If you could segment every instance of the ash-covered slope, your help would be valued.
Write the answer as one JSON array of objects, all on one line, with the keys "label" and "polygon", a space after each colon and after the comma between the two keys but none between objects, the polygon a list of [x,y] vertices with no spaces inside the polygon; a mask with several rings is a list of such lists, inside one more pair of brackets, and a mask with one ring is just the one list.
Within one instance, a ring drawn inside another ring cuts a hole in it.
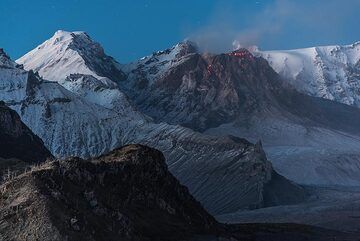
[{"label": "ash-covered slope", "polygon": [[275,51],[258,51],[254,53],[261,56],[266,59],[273,68],[277,72],[283,77],[299,91],[314,96],[324,98],[355,106],[360,107],[360,41],[353,44],[342,46],[324,46],[293,50]]},{"label": "ash-covered slope", "polygon": [[[28,73],[22,69],[14,68],[12,73],[23,73],[22,78],[10,78],[4,82],[4,87],[0,94],[21,116],[25,123],[29,125],[34,132],[38,134],[56,157],[73,156],[89,157],[102,154],[122,145],[133,143],[141,143],[159,149],[165,154],[170,170],[211,213],[217,214],[231,212],[241,209],[260,207],[265,206],[267,195],[264,195],[266,184],[272,179],[273,169],[262,150],[261,145],[256,146],[246,141],[232,138],[218,138],[197,133],[189,129],[164,123],[157,124],[136,110],[126,98],[118,99],[119,95],[103,95],[109,91],[124,94],[117,88],[110,88],[98,82],[102,79],[96,75],[86,75],[81,73],[68,75],[65,81],[52,82],[43,80],[37,75],[31,87],[27,87],[29,82]],[[294,203],[304,200],[304,190],[286,180],[284,181],[294,188],[296,195],[290,198]],[[19,88],[13,85],[15,81],[20,81]],[[53,52],[46,56],[51,59]],[[113,85],[116,82],[109,79]],[[89,92],[89,85],[93,91]]]},{"label": "ash-covered slope", "polygon": [[142,111],[159,121],[166,121],[173,124],[181,124],[211,134],[219,135],[230,134],[253,140],[263,139],[264,146],[275,166],[280,173],[297,182],[308,184],[335,185],[360,185],[359,177],[360,169],[357,164],[360,159],[359,151],[360,145],[360,126],[360,111],[356,108],[337,103],[332,101],[311,97],[297,92],[276,73],[263,58],[254,57],[251,53],[244,49],[229,53],[216,55],[198,53],[193,51],[183,55],[176,55],[182,47],[192,43],[186,42],[167,50],[142,59],[123,68],[128,75],[128,79],[119,83]]},{"label": "ash-covered slope", "polygon": [[[176,124],[182,124],[202,131],[239,118],[250,118],[254,115],[262,115],[277,111],[283,116],[314,125],[322,124],[326,127],[330,126],[339,130],[360,133],[360,129],[355,123],[360,120],[360,112],[355,109],[303,95],[295,91],[278,76],[264,59],[255,57],[248,51],[243,49],[229,53],[216,55],[204,54],[193,52],[183,55],[174,54],[191,43],[186,42],[176,46],[169,50],[145,58],[124,68],[129,74],[128,80],[119,82],[136,102],[140,109],[154,118]],[[331,119],[336,112],[330,108],[344,108],[346,113],[339,117],[341,121]],[[164,65],[164,59],[174,57],[168,61],[169,65]],[[348,119],[350,111],[354,113],[352,120]],[[300,108],[300,100],[305,108]],[[322,115],[323,119],[314,114]]]},{"label": "ash-covered slope", "polygon": [[161,152],[144,146],[136,145],[130,145],[113,151],[106,155],[90,161],[73,158],[45,163],[30,172],[21,175],[2,185],[1,190],[4,190],[0,199],[1,215],[0,236],[2,240],[23,240],[23,236],[28,240],[38,239],[43,240],[183,240],[196,235],[216,235],[220,230],[220,226],[190,194],[186,187],[182,186],[170,173],[167,169],[164,157]]}]

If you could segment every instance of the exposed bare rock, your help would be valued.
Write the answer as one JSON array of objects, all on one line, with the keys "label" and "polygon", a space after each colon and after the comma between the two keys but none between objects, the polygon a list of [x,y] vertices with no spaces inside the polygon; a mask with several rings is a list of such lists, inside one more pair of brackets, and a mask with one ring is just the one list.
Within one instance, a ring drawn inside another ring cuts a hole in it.
[{"label": "exposed bare rock", "polygon": [[37,167],[30,172],[23,174],[1,186],[0,210],[0,239],[5,240],[171,240],[182,240],[197,235],[217,235],[221,229],[220,225],[202,207],[190,194],[187,188],[181,185],[170,173],[167,169],[164,157],[161,152],[144,146],[136,145],[130,145],[113,151],[107,155],[87,161],[76,158],[72,158],[61,161],[48,162]]},{"label": "exposed bare rock", "polygon": [[[207,54],[194,52],[176,57],[180,49],[178,45],[159,55],[146,57],[123,68],[128,75],[128,79],[118,83],[143,112],[158,121],[165,121],[172,124],[179,124],[209,134],[218,136],[231,135],[247,139],[252,142],[262,140],[264,148],[276,171],[287,178],[301,184],[316,185],[360,185],[360,169],[357,164],[360,157],[360,112],[357,108],[331,101],[313,97],[300,93],[274,71],[266,60],[252,55],[248,50],[244,49],[222,54]],[[152,73],[150,70],[158,69]]]},{"label": "exposed bare rock", "polygon": [[356,240],[357,234],[348,234],[309,226],[289,224],[248,224],[226,225],[218,223],[190,194],[187,188],[181,185],[168,170],[162,153],[154,149],[140,145],[128,145],[95,159],[85,160],[74,158],[52,161],[33,167],[31,171],[18,176],[0,185],[0,239],[6,241],[22,241],[29,240],[60,241],[64,240],[73,241],[87,240],[98,241],[131,241],[186,241],[254,241],[258,240],[277,241],[331,240],[335,238],[346,238],[346,240]]},{"label": "exposed bare rock", "polygon": [[42,140],[31,131],[21,120],[18,114],[13,110],[6,106],[4,102],[0,101],[0,172],[0,176],[4,177],[4,175],[13,175],[9,172],[15,170],[22,169],[31,164],[43,162],[48,158],[52,157],[51,153],[46,148]]}]

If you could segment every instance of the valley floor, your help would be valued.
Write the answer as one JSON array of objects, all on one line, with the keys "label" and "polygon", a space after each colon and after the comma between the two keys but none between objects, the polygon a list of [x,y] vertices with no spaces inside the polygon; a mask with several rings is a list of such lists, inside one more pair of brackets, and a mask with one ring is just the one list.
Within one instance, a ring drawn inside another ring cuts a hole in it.
[{"label": "valley floor", "polygon": [[360,233],[360,187],[321,187],[307,186],[306,188],[310,195],[309,199],[305,202],[300,204],[294,205],[272,207],[248,211],[244,211],[217,216],[218,220],[225,223],[291,223],[306,224],[336,230]]}]

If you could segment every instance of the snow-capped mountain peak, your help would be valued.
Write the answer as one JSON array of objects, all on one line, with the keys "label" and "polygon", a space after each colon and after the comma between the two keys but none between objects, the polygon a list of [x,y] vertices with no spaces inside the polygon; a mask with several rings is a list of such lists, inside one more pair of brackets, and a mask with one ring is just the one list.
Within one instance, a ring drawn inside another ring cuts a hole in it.
[{"label": "snow-capped mountain peak", "polygon": [[87,33],[82,31],[78,31],[70,32],[62,30],[57,30],[52,37],[47,41],[46,42],[51,45],[62,44],[69,44],[75,40],[76,39],[81,39],[85,42],[89,43],[93,42]]},{"label": "snow-capped mountain peak", "polygon": [[80,74],[91,75],[98,79],[107,78],[115,81],[124,78],[124,74],[117,68],[117,62],[105,54],[104,50],[99,43],[93,41],[87,33],[79,31],[74,32],[70,32],[59,30],[51,38],[40,45],[36,48],[17,60],[17,63],[23,64],[26,70],[30,70],[31,69],[37,72],[44,78],[53,81],[59,82],[64,80],[72,74]]},{"label": "snow-capped mountain peak", "polygon": [[[26,70],[32,70],[39,73],[41,77],[48,80],[57,82],[68,90],[95,104],[108,108],[113,108],[122,113],[139,113],[131,109],[130,103],[126,100],[126,96],[117,88],[117,82],[125,78],[125,74],[117,68],[117,64],[111,57],[106,55],[100,44],[92,40],[89,35],[84,32],[70,32],[59,30],[48,40],[18,60],[23,65]],[[138,118],[142,118],[140,114]]]},{"label": "snow-capped mountain peak", "polygon": [[176,58],[177,57],[181,57],[187,55],[187,54],[196,53],[198,52],[198,47],[196,43],[189,40],[184,40],[184,41],[179,43],[172,48],[177,52]]},{"label": "snow-capped mountain peak", "polygon": [[162,51],[155,52],[151,55],[143,57],[139,60],[129,64],[121,66],[121,70],[125,72],[128,76],[127,77],[129,80],[135,76],[143,76],[142,80],[140,84],[148,86],[152,85],[156,78],[165,74],[169,69],[174,68],[188,59],[190,55],[198,54],[198,48],[197,44],[189,40],[185,40],[169,48]]}]

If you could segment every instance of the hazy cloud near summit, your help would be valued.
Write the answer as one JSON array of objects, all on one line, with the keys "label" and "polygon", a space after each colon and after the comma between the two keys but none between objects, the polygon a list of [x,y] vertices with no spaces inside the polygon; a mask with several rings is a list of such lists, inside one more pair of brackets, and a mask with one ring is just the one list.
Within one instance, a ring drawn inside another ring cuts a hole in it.
[{"label": "hazy cloud near summit", "polygon": [[[188,38],[198,43],[202,50],[208,52],[223,52],[231,50],[240,46],[245,47],[253,45],[260,45],[260,48],[278,48],[285,38],[290,41],[295,45],[298,39],[306,40],[314,45],[321,44],[337,44],[331,40],[336,39],[343,34],[354,34],[354,41],[360,40],[360,28],[350,29],[349,22],[352,23],[360,22],[360,16],[358,12],[360,8],[360,0],[320,0],[314,1],[306,0],[302,1],[288,0],[276,0],[271,3],[268,1],[258,1],[260,12],[254,15],[248,14],[240,9],[236,4],[232,4],[225,6],[220,6],[216,9],[210,22],[204,27],[189,34]],[[327,43],[323,43],[325,38]]]}]

